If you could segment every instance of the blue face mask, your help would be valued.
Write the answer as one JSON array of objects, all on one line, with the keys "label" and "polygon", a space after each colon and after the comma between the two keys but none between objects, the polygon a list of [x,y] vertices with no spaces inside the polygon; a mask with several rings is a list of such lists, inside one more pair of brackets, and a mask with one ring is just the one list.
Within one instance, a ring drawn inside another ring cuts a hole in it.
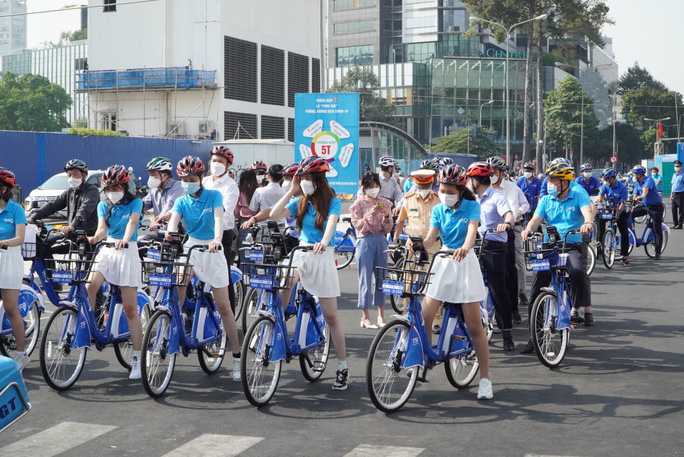
[{"label": "blue face mask", "polygon": [[547,191],[549,195],[553,197],[557,197],[559,192],[558,191],[558,187],[554,185],[549,182],[547,182]]},{"label": "blue face mask", "polygon": [[191,195],[192,195],[198,192],[200,188],[200,183],[198,182],[181,182],[182,187],[185,191],[187,193]]}]

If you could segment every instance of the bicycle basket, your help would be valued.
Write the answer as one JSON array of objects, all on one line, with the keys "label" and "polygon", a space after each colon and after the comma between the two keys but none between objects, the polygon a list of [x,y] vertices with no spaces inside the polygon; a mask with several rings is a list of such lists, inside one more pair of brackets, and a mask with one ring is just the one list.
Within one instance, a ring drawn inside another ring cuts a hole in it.
[{"label": "bicycle basket", "polygon": [[52,278],[51,282],[62,284],[79,284],[89,282],[90,278],[90,272],[95,261],[92,257],[94,254],[90,253],[86,254],[73,245],[71,250],[65,255],[63,259],[55,259],[52,263],[51,267],[45,269],[50,272]]},{"label": "bicycle basket", "polygon": [[44,249],[44,243],[36,242],[24,242],[21,246],[21,252],[23,257],[25,261],[31,261],[35,260],[41,256]]},{"label": "bicycle basket", "polygon": [[554,244],[541,242],[540,236],[530,238],[524,242],[524,252],[526,268],[529,271],[539,272],[540,271],[548,271],[557,266],[564,266],[567,258],[567,254],[560,254]]},{"label": "bicycle basket", "polygon": [[423,295],[429,282],[429,276],[433,274],[423,270],[402,268],[384,267],[376,267],[375,271],[376,277],[376,288],[386,294],[405,297],[418,296]]},{"label": "bicycle basket", "polygon": [[246,251],[247,262],[242,262],[243,270],[243,280],[247,286],[256,289],[270,291],[281,289],[289,288],[289,281],[293,276],[293,268],[289,259],[284,259],[288,264],[282,264],[276,263],[273,256],[263,250],[257,249],[250,249]]}]

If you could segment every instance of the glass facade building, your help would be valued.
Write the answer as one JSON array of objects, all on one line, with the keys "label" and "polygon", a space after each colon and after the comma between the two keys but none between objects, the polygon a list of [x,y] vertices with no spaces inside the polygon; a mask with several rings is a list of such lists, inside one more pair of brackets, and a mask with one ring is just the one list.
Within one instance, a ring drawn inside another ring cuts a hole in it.
[{"label": "glass facade building", "polygon": [[10,53],[17,50],[25,49],[27,46],[27,18],[25,14],[27,11],[26,0],[0,0],[0,16],[7,16],[5,17],[0,17],[0,56]]}]

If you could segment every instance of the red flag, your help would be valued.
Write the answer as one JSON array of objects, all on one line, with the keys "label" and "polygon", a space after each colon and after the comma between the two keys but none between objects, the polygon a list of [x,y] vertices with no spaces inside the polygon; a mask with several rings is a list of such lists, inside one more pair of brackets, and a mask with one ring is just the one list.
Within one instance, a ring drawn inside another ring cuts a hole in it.
[{"label": "red flag", "polygon": [[663,132],[662,120],[659,124],[657,135],[657,139],[658,139],[663,136],[664,130]]}]

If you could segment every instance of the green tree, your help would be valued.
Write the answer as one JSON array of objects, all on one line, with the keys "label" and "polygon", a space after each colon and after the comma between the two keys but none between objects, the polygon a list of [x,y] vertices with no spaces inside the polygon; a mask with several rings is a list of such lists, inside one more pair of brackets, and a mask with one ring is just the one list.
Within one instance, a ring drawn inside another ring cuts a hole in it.
[{"label": "green tree", "polygon": [[654,78],[648,70],[639,66],[637,61],[633,66],[627,69],[626,73],[619,78],[619,93],[623,94],[629,91],[636,90],[645,87],[652,88],[662,92],[667,90],[664,84]]},{"label": "green tree", "polygon": [[392,124],[393,107],[387,103],[386,99],[378,95],[380,86],[377,76],[369,69],[361,67],[356,67],[349,70],[347,74],[339,81],[335,80],[328,92],[358,92],[360,100],[360,114],[361,120],[370,121],[384,122]]},{"label": "green tree", "polygon": [[471,127],[467,127],[449,135],[435,139],[432,147],[425,146],[432,153],[448,153],[473,154],[482,159],[495,155],[501,154],[502,149],[500,145],[491,140],[488,136],[496,132],[478,126],[476,131]]},{"label": "green tree", "polygon": [[57,131],[69,126],[64,113],[72,104],[71,98],[61,86],[50,83],[48,79],[42,76],[30,74],[25,74],[21,76],[11,73],[5,73],[0,81],[0,130],[49,131]]},{"label": "green tree", "polygon": [[70,31],[65,31],[60,34],[60,43],[69,43],[75,41],[83,40],[87,39],[88,34],[86,28],[81,29],[72,32]]}]

